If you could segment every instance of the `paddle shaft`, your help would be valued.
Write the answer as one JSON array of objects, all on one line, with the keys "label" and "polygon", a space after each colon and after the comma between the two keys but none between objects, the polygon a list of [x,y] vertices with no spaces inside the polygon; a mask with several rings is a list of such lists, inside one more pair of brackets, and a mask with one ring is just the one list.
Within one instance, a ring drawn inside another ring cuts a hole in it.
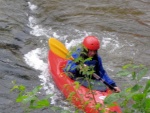
[{"label": "paddle shaft", "polygon": [[[92,76],[98,80],[100,80],[101,81],[111,89],[115,91],[117,90],[113,87],[113,86],[109,84],[105,81],[98,75],[95,73],[93,73]],[[84,64],[85,68],[87,65]]]},{"label": "paddle shaft", "polygon": [[94,73],[93,72],[93,77],[97,78],[96,79],[101,81],[111,89],[113,89],[115,91],[117,90],[111,85],[104,81],[101,77]]}]

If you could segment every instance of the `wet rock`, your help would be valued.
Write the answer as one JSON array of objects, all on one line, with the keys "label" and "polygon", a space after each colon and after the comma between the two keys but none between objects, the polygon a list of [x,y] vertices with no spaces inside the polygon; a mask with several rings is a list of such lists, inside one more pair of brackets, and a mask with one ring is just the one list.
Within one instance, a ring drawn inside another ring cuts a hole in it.
[{"label": "wet rock", "polygon": [[13,102],[12,100],[5,98],[0,97],[0,105],[4,105],[3,104],[7,105]]},{"label": "wet rock", "polygon": [[150,49],[149,49],[144,52],[149,55],[150,55]]}]

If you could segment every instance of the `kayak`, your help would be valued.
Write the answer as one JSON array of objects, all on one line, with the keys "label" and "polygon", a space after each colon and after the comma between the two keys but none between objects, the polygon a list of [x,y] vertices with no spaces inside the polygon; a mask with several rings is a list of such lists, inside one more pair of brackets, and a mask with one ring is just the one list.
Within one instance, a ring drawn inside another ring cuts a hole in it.
[{"label": "kayak", "polygon": [[[117,104],[118,103],[113,103],[116,105],[109,107],[105,106],[103,102],[106,97],[112,93],[112,91],[107,88],[104,87],[104,85],[99,89],[93,89],[92,87],[92,90],[87,87],[86,83],[80,84],[82,82],[77,82],[69,77],[64,71],[64,68],[67,62],[67,60],[63,58],[58,55],[53,51],[50,49],[48,53],[48,57],[49,71],[51,76],[55,83],[58,88],[67,99],[79,109],[80,109],[87,113],[99,113],[101,109],[102,110],[105,110],[105,113],[121,113],[121,109],[120,108]],[[101,106],[102,107],[97,107],[98,105],[99,103]],[[95,81],[94,83],[96,83]]]}]

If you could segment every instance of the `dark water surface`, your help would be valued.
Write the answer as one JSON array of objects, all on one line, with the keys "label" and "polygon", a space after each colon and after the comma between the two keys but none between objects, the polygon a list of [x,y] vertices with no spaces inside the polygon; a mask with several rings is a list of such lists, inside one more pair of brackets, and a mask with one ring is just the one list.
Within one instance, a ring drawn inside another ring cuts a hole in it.
[{"label": "dark water surface", "polygon": [[[28,90],[33,88],[38,85],[42,84],[44,90],[41,91],[42,95],[53,93],[56,95],[51,99],[52,103],[67,109],[74,110],[74,109],[65,99],[55,86],[48,72],[47,53],[49,48],[47,44],[48,37],[55,37],[65,43],[67,47],[73,46],[82,41],[85,36],[90,35],[94,35],[98,36],[101,41],[101,48],[99,52],[103,58],[105,68],[111,77],[117,82],[118,86],[123,87],[122,82],[130,83],[130,78],[119,78],[115,76],[115,75],[122,65],[130,62],[131,61],[138,64],[142,63],[150,68],[150,0],[75,0],[6,0],[0,0],[0,113],[23,113],[23,109],[19,106],[21,105],[15,103],[16,93],[9,92],[13,85],[12,85],[11,81],[15,80],[18,84],[22,84],[26,86]],[[49,109],[43,110],[33,111],[37,113],[40,112],[45,113],[49,112],[53,113]],[[150,71],[147,75],[147,79],[150,79]]]}]

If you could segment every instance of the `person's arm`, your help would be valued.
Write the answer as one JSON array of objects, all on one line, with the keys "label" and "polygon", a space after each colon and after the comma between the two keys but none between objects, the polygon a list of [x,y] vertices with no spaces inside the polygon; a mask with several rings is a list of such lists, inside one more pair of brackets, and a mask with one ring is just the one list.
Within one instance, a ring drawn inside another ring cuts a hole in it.
[{"label": "person's arm", "polygon": [[99,65],[99,74],[103,80],[104,80],[109,84],[115,86],[116,86],[116,84],[108,75],[103,66],[101,57],[99,56],[98,55]]},{"label": "person's arm", "polygon": [[68,72],[70,72],[74,74],[76,73],[77,65],[75,64],[76,63],[71,60],[70,59],[67,63],[66,68],[65,66],[65,71]]},{"label": "person's arm", "polygon": [[[67,72],[71,72],[71,73],[75,74],[77,70],[77,64],[72,60],[68,60],[67,64],[64,70]],[[72,55],[73,58],[75,59],[79,57],[80,49],[77,49]]]},{"label": "person's arm", "polygon": [[98,55],[99,65],[99,74],[102,79],[109,84],[115,88],[117,90],[114,92],[120,92],[120,90],[117,86],[115,82],[109,77],[103,66],[101,57],[99,56]]}]

